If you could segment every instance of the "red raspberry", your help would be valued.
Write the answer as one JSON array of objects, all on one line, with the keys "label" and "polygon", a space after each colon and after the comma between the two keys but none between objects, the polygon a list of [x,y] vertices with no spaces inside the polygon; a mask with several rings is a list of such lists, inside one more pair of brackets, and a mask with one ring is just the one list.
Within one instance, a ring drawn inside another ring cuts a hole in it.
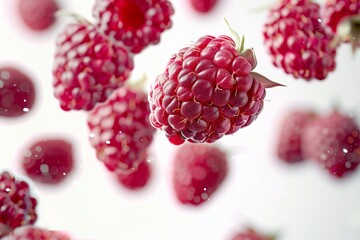
[{"label": "red raspberry", "polygon": [[53,25],[56,19],[55,16],[56,11],[60,8],[55,0],[18,0],[18,8],[19,14],[22,20],[26,25],[28,27],[33,30],[38,31],[42,31],[47,29]]},{"label": "red raspberry", "polygon": [[327,0],[323,9],[323,19],[325,24],[330,27],[333,32],[336,33],[336,43],[343,41],[352,43],[353,51],[355,51],[357,47],[360,47],[360,1],[356,0]]},{"label": "red raspberry", "polygon": [[98,22],[99,29],[107,35],[125,45],[132,53],[139,53],[146,47],[151,44],[158,44],[160,41],[161,33],[166,30],[171,28],[172,25],[171,16],[174,12],[172,5],[169,1],[165,0],[96,0],[93,10],[93,15]]},{"label": "red raspberry", "polygon": [[199,205],[209,200],[223,182],[228,172],[228,166],[226,154],[216,147],[205,144],[185,144],[176,149],[173,166],[173,182],[176,195],[179,201],[183,204]]},{"label": "red raspberry", "polygon": [[62,182],[68,175],[72,171],[73,167],[73,161],[72,144],[65,140],[61,139],[43,139],[35,142],[24,151],[23,152],[22,166],[27,174],[32,180],[44,183],[51,184],[56,184]]},{"label": "red raspberry", "polygon": [[37,204],[37,200],[31,195],[29,186],[26,182],[17,179],[7,171],[5,171],[0,174],[0,238],[6,235],[11,231],[16,228],[25,225],[34,224],[37,219],[36,208]]},{"label": "red raspberry", "polygon": [[359,128],[352,117],[344,115],[338,111],[335,111],[326,116],[321,116],[316,118],[308,124],[303,133],[303,150],[306,157],[316,160],[318,162],[333,175],[340,178],[353,171],[356,169],[360,161],[360,147]]},{"label": "red raspberry", "polygon": [[115,91],[107,101],[96,106],[89,114],[87,122],[90,130],[90,142],[95,149],[98,159],[101,160],[110,171],[128,172],[135,169],[144,157],[142,155],[146,154],[146,148],[151,144],[155,130],[149,123],[149,105],[147,99],[147,95],[141,91],[134,91],[127,87],[123,87]]},{"label": "red raspberry", "polygon": [[150,166],[147,160],[146,161],[147,154],[143,154],[143,159],[141,159],[137,169],[129,173],[125,174],[120,172],[116,174],[118,180],[122,185],[128,189],[133,190],[137,190],[142,188],[145,187],[148,182],[151,175],[151,171]]},{"label": "red raspberry", "polygon": [[53,72],[54,78],[53,84],[55,97],[59,99],[61,108],[67,111],[73,109],[80,110],[78,109],[91,110],[97,102],[104,102],[113,90],[123,85],[127,79],[134,66],[132,55],[120,46],[114,44],[97,31],[95,27],[89,24],[81,23],[67,25],[66,30],[57,37],[55,60]]},{"label": "red raspberry", "polygon": [[14,67],[0,67],[0,116],[9,117],[16,117],[25,114],[30,111],[34,103],[35,99],[35,88],[33,82],[26,74]]},{"label": "red raspberry", "polygon": [[256,231],[253,229],[249,228],[245,230],[238,233],[230,239],[235,240],[275,240],[275,237],[266,236],[262,234],[257,231]]},{"label": "red raspberry", "polygon": [[212,10],[215,6],[218,1],[219,0],[190,0],[191,5],[193,8],[195,10],[201,13],[206,13]]},{"label": "red raspberry", "polygon": [[315,116],[315,113],[307,110],[302,110],[294,110],[289,112],[284,116],[282,120],[277,143],[277,154],[280,159],[288,163],[293,163],[305,160],[304,159],[302,147],[302,136],[304,128]]},{"label": "red raspberry", "polygon": [[262,109],[266,86],[270,81],[266,82],[262,85],[264,77],[257,73],[251,72],[257,64],[253,50],[238,51],[233,40],[227,36],[204,36],[191,46],[183,48],[169,60],[165,70],[152,84],[149,94],[149,99],[151,107],[150,121],[153,126],[164,131],[168,139],[174,144],[181,144],[186,140],[193,143],[206,142],[213,142],[228,134],[232,134],[241,128],[249,125],[255,120]]},{"label": "red raspberry", "polygon": [[306,80],[310,80],[314,78],[321,80],[325,79],[329,73],[335,69],[335,57],[336,53],[335,49],[331,47],[331,41],[334,37],[332,33],[327,30],[320,21],[320,5],[309,0],[283,0],[271,9],[266,23],[263,32],[266,47],[271,55],[273,64],[277,67],[282,67],[287,74],[291,74],[296,78],[302,78]]},{"label": "red raspberry", "polygon": [[323,12],[323,19],[325,24],[330,27],[333,32],[336,33],[338,25],[343,19],[349,17],[353,16],[358,15],[360,14],[360,1],[355,0],[326,0],[325,7],[324,5]]},{"label": "red raspberry", "polygon": [[65,233],[58,231],[49,230],[37,227],[27,226],[29,227],[25,227],[19,228],[14,231],[6,238],[3,240],[70,240],[71,238]]}]

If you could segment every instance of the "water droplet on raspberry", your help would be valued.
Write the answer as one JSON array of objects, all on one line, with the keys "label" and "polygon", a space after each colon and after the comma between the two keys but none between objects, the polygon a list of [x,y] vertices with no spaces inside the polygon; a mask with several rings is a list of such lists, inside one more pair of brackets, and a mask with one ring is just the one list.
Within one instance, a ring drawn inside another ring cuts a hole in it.
[{"label": "water droplet on raspberry", "polygon": [[30,178],[36,181],[49,184],[56,184],[62,182],[68,175],[73,169],[73,148],[71,143],[66,140],[62,139],[45,139],[36,141],[23,151],[22,167]]},{"label": "water droplet on raspberry", "polygon": [[0,70],[0,116],[7,117],[15,117],[23,115],[29,112],[32,108],[35,101],[35,89],[33,81],[29,78],[26,74],[14,67],[1,67]]}]

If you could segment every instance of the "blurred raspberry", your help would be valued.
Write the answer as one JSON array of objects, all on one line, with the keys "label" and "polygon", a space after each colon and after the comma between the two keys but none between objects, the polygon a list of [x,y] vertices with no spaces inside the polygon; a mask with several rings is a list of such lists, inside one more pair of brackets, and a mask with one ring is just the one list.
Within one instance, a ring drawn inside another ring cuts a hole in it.
[{"label": "blurred raspberry", "polygon": [[326,169],[334,176],[341,178],[352,172],[358,167],[360,160],[360,145],[359,128],[354,119],[342,113],[338,110],[336,110],[325,116],[320,116],[311,121],[304,130],[303,139],[303,147],[304,155],[309,158],[315,160]]},{"label": "blurred raspberry", "polygon": [[309,0],[282,0],[273,7],[268,14],[268,18],[265,24],[263,32],[265,45],[270,54],[274,65],[283,69],[286,73],[291,75],[296,78],[301,78],[307,80],[315,79],[322,80],[326,78],[330,72],[334,70],[336,66],[335,58],[336,54],[336,49],[332,46],[331,42],[334,36],[322,23],[319,19],[321,19],[320,12],[320,5]]},{"label": "blurred raspberry", "polygon": [[37,204],[37,200],[31,195],[29,185],[24,181],[16,179],[13,175],[6,171],[5,171],[0,174],[0,238],[5,236],[11,231],[21,226],[34,224],[36,222],[37,218],[36,208]]},{"label": "blurred raspberry", "polygon": [[224,181],[228,171],[228,165],[225,153],[215,146],[206,144],[191,144],[187,143],[177,148],[173,160],[173,168],[172,172],[173,176],[173,183],[176,195],[179,201],[183,204],[199,205],[210,199]]},{"label": "blurred raspberry", "polygon": [[72,144],[65,140],[61,139],[43,139],[35,142],[30,146],[23,151],[22,167],[30,178],[35,181],[50,184],[57,184],[63,181],[69,174],[73,168],[73,155]]},{"label": "blurred raspberry", "polygon": [[115,40],[120,42],[130,49],[131,52],[135,53],[139,53],[150,44],[158,44],[160,41],[161,33],[166,30],[171,28],[172,24],[171,17],[174,13],[172,5],[169,1],[165,0],[96,0],[93,10],[93,15],[97,20],[99,29],[108,36]]},{"label": "blurred raspberry", "polygon": [[115,91],[106,102],[97,105],[93,110],[89,112],[87,124],[90,130],[90,139],[91,145],[95,148],[98,159],[102,161],[109,170],[125,173],[129,173],[129,171],[133,171],[144,158],[147,147],[151,144],[155,130],[149,123],[149,105],[147,100],[147,96],[144,92],[130,89],[129,87],[122,87]]},{"label": "blurred raspberry", "polygon": [[101,34],[97,30],[94,26],[84,23],[68,24],[65,29],[57,38],[55,60],[53,70],[54,79],[53,84],[55,97],[60,101],[60,105],[62,109],[67,111],[72,109],[79,110],[90,110],[99,102],[104,102],[113,91],[124,84],[132,70],[134,66],[132,55],[122,47],[114,44]]},{"label": "blurred raspberry", "polygon": [[0,67],[0,116],[9,117],[15,117],[23,115],[27,113],[31,110],[33,105],[35,101],[35,89],[34,84],[31,78],[21,71],[15,67],[5,66],[7,67]]},{"label": "blurred raspberry", "polygon": [[53,25],[56,19],[54,14],[59,10],[59,6],[56,0],[17,0],[19,14],[22,20],[26,26],[35,31],[42,31],[47,29]]},{"label": "blurred raspberry", "polygon": [[280,130],[277,141],[277,154],[280,159],[288,163],[293,163],[301,161],[305,159],[303,155],[302,144],[302,137],[304,129],[309,122],[317,116],[312,112],[308,110],[302,109],[298,110],[293,110],[289,112],[285,115],[280,123]]},{"label": "blurred raspberry", "polygon": [[69,236],[65,233],[58,231],[49,230],[42,228],[29,226],[27,227],[23,227],[19,228],[14,231],[7,237],[3,240],[71,240]]}]

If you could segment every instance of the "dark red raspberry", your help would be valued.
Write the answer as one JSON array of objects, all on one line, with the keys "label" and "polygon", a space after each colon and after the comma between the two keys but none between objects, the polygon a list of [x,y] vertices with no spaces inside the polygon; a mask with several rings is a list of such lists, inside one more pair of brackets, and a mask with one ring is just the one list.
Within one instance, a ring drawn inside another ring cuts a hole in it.
[{"label": "dark red raspberry", "polygon": [[316,160],[319,163],[333,175],[340,178],[345,176],[345,175],[354,171],[357,167],[360,161],[360,139],[359,135],[360,133],[359,128],[353,118],[343,114],[337,110],[326,116],[320,116],[311,121],[304,130],[303,139],[303,150],[306,157]]},{"label": "dark red raspberry", "polygon": [[124,173],[128,173],[134,170],[144,157],[146,153],[146,148],[151,144],[155,130],[149,123],[149,105],[147,100],[147,96],[144,92],[132,90],[128,87],[124,87],[116,90],[106,102],[99,104],[89,113],[87,122],[90,130],[90,142],[95,149],[98,159],[101,160],[110,171],[115,171]]},{"label": "dark red raspberry", "polygon": [[149,99],[151,108],[150,121],[153,126],[164,131],[168,139],[174,144],[181,144],[186,140],[193,143],[206,142],[213,142],[226,135],[235,133],[239,129],[249,125],[255,120],[262,109],[265,95],[265,88],[268,82],[263,83],[264,77],[257,73],[251,71],[256,67],[256,59],[253,50],[237,50],[234,42],[229,36],[204,36],[192,45],[182,49],[170,59],[164,72],[158,76],[152,84],[149,94]]},{"label": "dark red raspberry", "polygon": [[26,225],[34,224],[37,219],[36,208],[37,204],[37,200],[31,195],[29,185],[24,181],[16,179],[13,175],[6,171],[5,171],[0,174],[0,238],[6,235],[11,231],[18,227]]},{"label": "dark red raspberry", "polygon": [[191,144],[187,143],[177,148],[174,157],[173,168],[172,172],[173,178],[173,182],[176,195],[179,201],[183,204],[199,205],[210,199],[222,183],[227,175],[228,169],[227,157],[220,149],[212,145],[204,144]]},{"label": "dark red raspberry", "polygon": [[215,6],[218,1],[219,0],[190,0],[191,5],[193,8],[195,10],[201,13],[206,13],[212,10]]},{"label": "dark red raspberry", "polygon": [[33,142],[27,149],[23,151],[22,166],[26,173],[32,180],[44,183],[51,184],[56,184],[62,182],[69,174],[73,168],[73,151],[72,144],[66,140],[62,139],[44,139]]},{"label": "dark red raspberry", "polygon": [[31,110],[35,100],[35,89],[32,79],[24,73],[18,69],[14,67],[0,67],[0,116],[9,117],[15,117],[23,115],[27,113]]},{"label": "dark red raspberry", "polygon": [[127,79],[134,66],[132,55],[127,52],[123,47],[114,44],[97,31],[95,27],[89,24],[81,23],[67,25],[66,30],[57,37],[55,60],[53,71],[54,79],[53,83],[55,96],[60,102],[61,108],[67,111],[72,109],[79,110],[81,109],[88,110],[92,109],[97,102],[104,102],[113,90],[123,85]]},{"label": "dark red raspberry", "polygon": [[302,136],[305,126],[316,116],[314,112],[304,109],[299,109],[297,110],[293,110],[287,113],[283,118],[280,124],[280,129],[278,137],[276,149],[278,157],[282,160],[288,163],[293,163],[302,161],[305,159],[303,155],[302,144]]},{"label": "dark red raspberry", "polygon": [[56,11],[60,8],[55,0],[18,0],[18,8],[19,14],[22,20],[26,25],[28,27],[33,30],[38,31],[42,31],[47,29],[53,25],[56,19],[55,16]]},{"label": "dark red raspberry", "polygon": [[146,47],[151,44],[158,44],[160,41],[161,33],[172,26],[171,16],[174,12],[172,5],[169,1],[165,0],[96,0],[93,10],[93,15],[98,22],[98,26],[101,31],[115,40],[120,42],[130,49],[131,52],[135,53],[139,53]]},{"label": "dark red raspberry", "polygon": [[275,240],[275,237],[270,236],[266,236],[253,229],[249,228],[236,234],[230,239],[233,240]]},{"label": "dark red raspberry", "polygon": [[13,232],[7,237],[3,240],[69,240],[71,239],[65,232],[49,230],[42,228],[30,226],[26,226],[28,227],[22,227],[17,229]]},{"label": "dark red raspberry", "polygon": [[307,80],[315,79],[322,80],[326,78],[329,72],[333,71],[336,65],[335,60],[336,50],[330,45],[334,35],[322,24],[320,14],[320,6],[316,3],[309,0],[282,0],[280,3],[275,5],[270,11],[263,32],[265,40],[265,44],[271,56],[273,64],[278,67],[283,68],[286,73],[292,75],[296,78],[301,78]]},{"label": "dark red raspberry", "polygon": [[143,154],[143,159],[141,159],[137,169],[129,173],[125,174],[120,172],[116,174],[118,180],[122,185],[128,189],[133,190],[137,190],[145,187],[150,179],[151,173],[150,165],[147,160],[147,154]]},{"label": "dark red raspberry", "polygon": [[333,32],[336,33],[336,43],[345,42],[351,42],[354,53],[356,48],[360,47],[360,1],[356,0],[327,0],[323,9],[323,19],[325,24],[330,27]]}]

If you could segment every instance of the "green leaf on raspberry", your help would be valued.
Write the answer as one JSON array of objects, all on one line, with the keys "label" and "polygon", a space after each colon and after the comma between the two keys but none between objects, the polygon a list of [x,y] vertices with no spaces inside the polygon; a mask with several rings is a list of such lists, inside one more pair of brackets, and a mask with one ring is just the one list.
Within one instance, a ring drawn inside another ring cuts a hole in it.
[{"label": "green leaf on raspberry", "polygon": [[242,53],[244,49],[244,45],[245,39],[243,34],[241,38],[240,38],[239,34],[232,28],[231,27],[229,23],[225,17],[224,19],[225,21],[227,26],[229,29],[232,35],[235,37],[236,49],[239,53]]},{"label": "green leaf on raspberry", "polygon": [[250,73],[254,79],[261,83],[261,85],[265,88],[270,88],[280,86],[285,86],[285,85],[275,82],[274,82],[262,75],[256,72],[252,72]]}]

